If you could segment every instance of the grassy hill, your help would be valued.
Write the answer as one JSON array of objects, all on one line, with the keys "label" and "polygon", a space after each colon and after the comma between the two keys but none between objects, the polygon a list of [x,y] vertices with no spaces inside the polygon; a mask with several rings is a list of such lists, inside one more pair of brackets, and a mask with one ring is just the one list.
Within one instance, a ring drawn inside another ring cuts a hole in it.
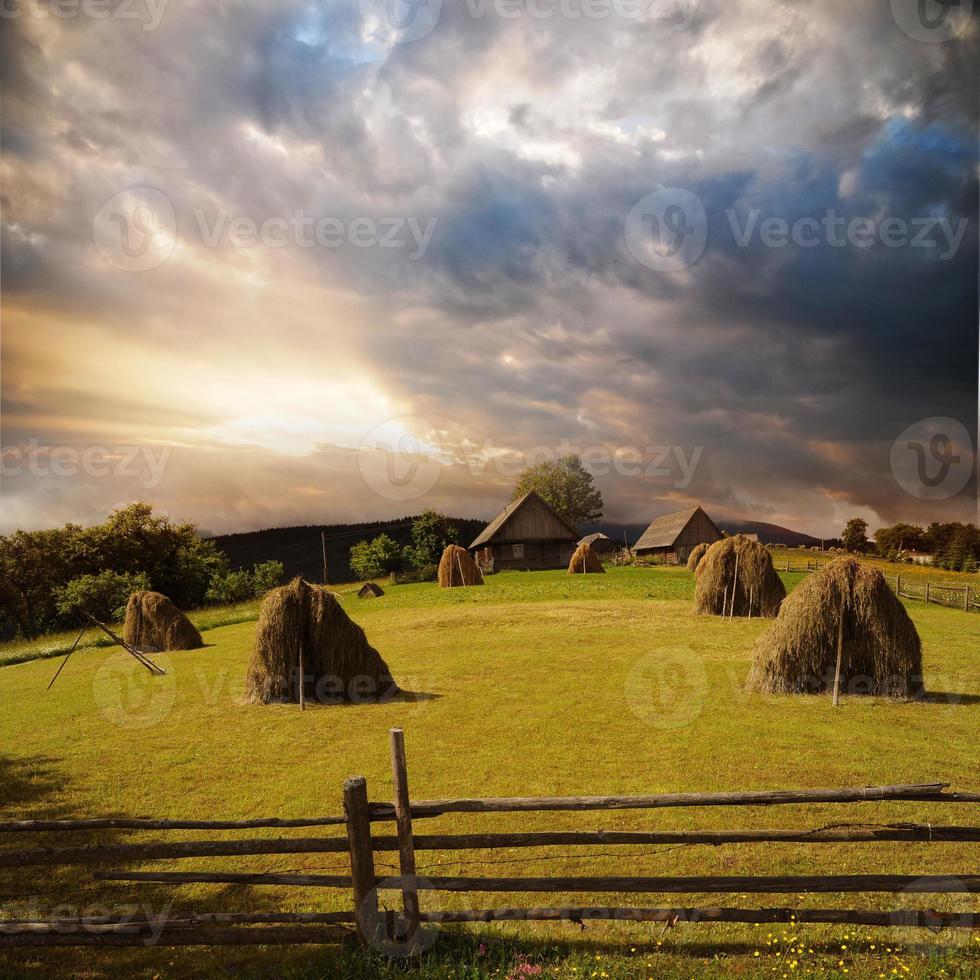
[{"label": "grassy hill", "polygon": [[[393,725],[405,728],[413,797],[556,795],[808,787],[944,780],[976,791],[976,734],[980,727],[980,617],[916,603],[909,608],[924,641],[927,686],[939,696],[925,704],[850,697],[835,711],[828,697],[766,697],[743,692],[752,644],[767,623],[699,618],[691,614],[692,578],[684,569],[618,568],[603,576],[570,577],[562,573],[501,573],[477,589],[440,590],[430,583],[392,587],[379,599],[359,600],[351,588],[341,589],[342,600],[414,698],[341,707],[243,706],[238,703],[255,627],[251,620],[210,628],[204,650],[159,656],[168,676],[151,680],[119,649],[91,649],[76,654],[47,694],[53,663],[38,661],[0,668],[2,817],[126,814],[163,817],[300,816],[340,812],[341,785],[348,775],[365,774],[372,799],[391,799],[387,733]],[[969,938],[832,927],[677,926],[673,929],[598,922],[581,931],[573,925],[480,927],[441,941],[418,969],[386,963],[355,948],[78,950],[0,953],[0,976],[62,976],[79,976],[516,977],[521,955],[545,977],[836,976],[976,976],[980,944]],[[976,844],[553,848],[497,855],[493,864],[487,852],[419,852],[421,874],[765,874],[878,870],[911,874],[974,869]],[[148,904],[153,910],[325,910],[349,908],[350,895],[325,889],[99,883],[86,868],[2,872],[3,915],[47,914],[66,901],[80,908]],[[430,831],[699,828],[742,826],[818,826],[841,821],[976,823],[973,807],[890,803],[838,808],[828,805],[730,812],[722,808],[597,814],[447,815],[425,824]],[[178,861],[182,870],[346,871],[344,855],[300,854],[275,857]],[[895,898],[871,894],[850,897],[682,896],[682,904],[894,907]],[[108,833],[0,841],[10,847],[159,839],[162,834]],[[969,908],[965,896],[898,898],[902,907]],[[664,904],[663,897],[608,895],[599,904]],[[483,905],[535,903],[536,896],[469,896]],[[427,907],[465,907],[466,895],[432,894]],[[573,904],[579,897],[550,895],[541,904]],[[920,954],[909,946],[920,941],[944,948]],[[149,862],[143,870],[174,870],[174,862]]]}]

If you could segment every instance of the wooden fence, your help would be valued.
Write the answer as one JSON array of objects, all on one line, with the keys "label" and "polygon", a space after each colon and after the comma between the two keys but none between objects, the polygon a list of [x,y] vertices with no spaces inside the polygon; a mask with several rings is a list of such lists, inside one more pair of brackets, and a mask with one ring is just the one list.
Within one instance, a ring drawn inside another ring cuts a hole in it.
[{"label": "wooden fence", "polygon": [[[921,823],[840,823],[809,829],[762,829],[609,831],[605,830],[416,834],[412,822],[454,813],[586,812],[696,807],[764,807],[806,804],[863,804],[884,801],[979,804],[980,794],[951,792],[941,783],[853,788],[582,797],[480,798],[411,801],[403,731],[390,732],[394,801],[370,802],[364,777],[348,778],[343,789],[344,815],[293,819],[274,818],[220,821],[105,818],[74,820],[24,820],[0,822],[0,834],[118,830],[229,830],[343,826],[347,836],[200,840],[0,850],[1,868],[47,867],[225,856],[338,853],[349,854],[350,874],[322,874],[100,870],[93,874],[100,881],[318,887],[351,891],[352,911],[284,913],[212,912],[173,913],[162,923],[145,918],[102,916],[52,920],[8,920],[0,922],[0,946],[289,944],[338,942],[356,929],[364,943],[414,953],[424,949],[427,923],[612,920],[675,923],[821,923],[940,928],[978,928],[980,914],[908,909],[577,906],[488,908],[451,911],[423,909],[420,894],[430,892],[506,893],[721,894],[980,893],[980,874],[962,873],[728,876],[681,876],[430,877],[417,874],[416,852],[653,844],[715,845],[781,842],[808,845],[883,842],[980,842],[980,826]],[[376,872],[375,854],[388,852],[398,854],[399,875],[383,879]],[[379,891],[400,891],[400,913],[381,911]],[[394,823],[394,834],[373,833],[379,823]]]}]

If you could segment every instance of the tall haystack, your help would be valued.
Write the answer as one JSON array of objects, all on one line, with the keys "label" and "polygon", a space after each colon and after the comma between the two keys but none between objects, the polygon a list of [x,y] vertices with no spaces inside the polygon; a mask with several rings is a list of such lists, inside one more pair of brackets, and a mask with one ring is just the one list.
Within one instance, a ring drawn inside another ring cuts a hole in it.
[{"label": "tall haystack", "polygon": [[751,616],[775,617],[786,594],[785,587],[774,569],[769,552],[762,544],[743,535],[737,535],[714,543],[700,561],[696,575],[695,600],[694,612],[701,614],[726,615]]},{"label": "tall haystack", "polygon": [[306,697],[312,700],[372,700],[391,695],[398,690],[382,657],[368,642],[362,628],[350,619],[335,596],[324,587],[308,583],[298,577],[288,584],[268,592],[261,606],[253,651],[246,678],[244,703],[298,702],[299,698],[299,665],[301,652]]},{"label": "tall haystack", "polygon": [[833,687],[836,666],[838,639],[843,612],[843,640],[841,664],[841,690],[847,693],[883,695],[897,697],[920,697],[923,693],[921,640],[906,610],[878,569],[864,565],[851,556],[842,556],[807,578],[785,601],[774,624],[756,642],[748,689],[764,693],[815,693]]},{"label": "tall haystack", "polygon": [[197,649],[205,646],[198,630],[167,596],[151,591],[139,591],[131,595],[127,603],[124,626],[124,639],[126,643],[142,651],[173,651]]},{"label": "tall haystack", "polygon": [[484,581],[481,570],[467,550],[455,544],[450,544],[444,550],[438,566],[438,582],[441,588],[449,588],[463,586],[483,585]]},{"label": "tall haystack", "polygon": [[605,569],[588,542],[582,542],[577,547],[570,560],[567,574],[598,573],[604,573]]},{"label": "tall haystack", "polygon": [[696,573],[702,558],[708,551],[711,546],[707,543],[702,542],[693,548],[688,558],[687,565],[688,570]]}]

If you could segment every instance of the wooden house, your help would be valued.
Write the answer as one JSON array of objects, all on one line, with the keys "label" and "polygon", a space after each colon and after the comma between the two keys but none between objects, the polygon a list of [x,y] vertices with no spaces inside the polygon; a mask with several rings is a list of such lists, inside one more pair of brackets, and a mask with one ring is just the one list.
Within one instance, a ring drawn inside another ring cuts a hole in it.
[{"label": "wooden house", "polygon": [[652,522],[633,546],[634,553],[646,556],[662,556],[665,561],[686,562],[691,550],[697,545],[703,543],[711,544],[722,539],[722,533],[699,505],[685,510],[662,515]]},{"label": "wooden house", "polygon": [[472,543],[469,548],[481,568],[495,570],[533,570],[566,568],[579,541],[579,531],[563,518],[533,490],[509,504],[495,517]]}]

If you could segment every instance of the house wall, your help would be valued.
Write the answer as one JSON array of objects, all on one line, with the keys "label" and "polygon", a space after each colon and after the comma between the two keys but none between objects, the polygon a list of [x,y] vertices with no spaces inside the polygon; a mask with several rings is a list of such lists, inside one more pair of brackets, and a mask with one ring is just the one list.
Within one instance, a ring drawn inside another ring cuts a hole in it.
[{"label": "house wall", "polygon": [[[526,541],[501,544],[494,543],[490,548],[493,560],[493,566],[496,571],[505,570],[538,570],[567,568],[576,546],[576,541]],[[487,549],[480,549],[481,554]]]}]

